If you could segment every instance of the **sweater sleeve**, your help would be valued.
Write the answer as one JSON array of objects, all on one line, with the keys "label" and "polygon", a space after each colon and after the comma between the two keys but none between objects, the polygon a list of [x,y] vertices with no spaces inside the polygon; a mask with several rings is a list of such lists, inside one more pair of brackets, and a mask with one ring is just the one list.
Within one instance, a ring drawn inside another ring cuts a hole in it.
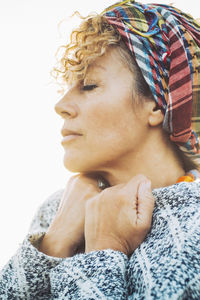
[{"label": "sweater sleeve", "polygon": [[87,254],[78,254],[69,258],[58,258],[49,256],[39,251],[37,247],[40,241],[43,237],[56,212],[62,195],[62,191],[58,191],[49,197],[39,209],[30,225],[29,232],[14,256],[8,262],[0,272],[0,300],[7,300],[14,299],[21,300],[34,299],[38,300],[84,299],[126,299],[126,290],[125,271],[128,258],[124,253],[111,250],[94,251]]},{"label": "sweater sleeve", "polygon": [[183,300],[187,299],[196,300],[200,299],[200,216],[199,212],[200,208],[200,185],[194,182],[190,184],[184,183],[177,185],[176,192],[177,201],[173,202],[174,196],[172,195],[167,199],[169,203],[165,205],[165,211],[161,210],[159,216],[165,220],[166,224],[165,238],[160,238],[160,250],[162,245],[162,249],[166,251],[160,251],[160,265],[157,269],[157,278],[155,288],[152,288],[152,299],[169,299]]},{"label": "sweater sleeve", "polygon": [[114,299],[127,299],[127,291],[125,275],[126,266],[128,261],[128,257],[124,253],[108,249],[107,250],[95,251],[85,254],[78,254],[73,257],[65,259],[58,266],[51,270],[50,274],[52,298],[61,300],[68,299],[78,299],[82,300],[91,299]]},{"label": "sweater sleeve", "polygon": [[0,272],[0,300],[17,299],[36,299],[40,300],[50,299],[50,282],[49,278],[50,270],[59,264],[64,259],[47,256],[37,250],[37,244],[45,233],[55,213],[60,201],[62,193],[62,189],[51,195],[41,206],[36,213],[29,229],[29,232],[13,257],[8,262]]},{"label": "sweater sleeve", "polygon": [[183,183],[185,182],[166,188],[158,189],[157,194],[157,203],[154,211],[152,228],[145,240],[135,251],[129,261],[127,272],[128,299],[147,300],[155,300],[159,299],[166,300],[170,299],[177,300],[184,300],[188,299],[195,300],[200,300],[200,203],[200,186],[196,183]]},{"label": "sweater sleeve", "polygon": [[0,299],[3,300],[17,299],[22,300],[28,299],[49,300],[50,298],[50,287],[49,274],[50,270],[56,266],[63,259],[50,257],[38,251],[36,247],[33,246],[31,242],[40,240],[44,233],[39,233],[32,236],[30,235],[26,237],[22,244],[19,248],[16,253],[8,262],[0,272]]}]

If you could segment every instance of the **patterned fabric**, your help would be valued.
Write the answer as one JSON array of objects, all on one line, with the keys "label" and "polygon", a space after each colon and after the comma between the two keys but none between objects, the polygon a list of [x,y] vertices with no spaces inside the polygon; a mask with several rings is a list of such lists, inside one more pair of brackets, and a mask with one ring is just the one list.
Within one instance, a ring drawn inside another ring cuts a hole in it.
[{"label": "patterned fabric", "polygon": [[194,170],[191,170],[187,172],[186,173],[184,176],[179,177],[177,181],[175,182],[178,183],[184,181],[188,182],[192,182],[196,180],[199,180],[200,182],[200,172],[198,170],[192,169]]},{"label": "patterned fabric", "polygon": [[16,253],[8,262],[0,272],[0,300],[29,300],[33,299],[40,300],[66,300],[75,299],[86,300],[90,299],[97,300],[126,300],[167,300],[171,299],[176,300],[200,300],[200,294],[200,181],[188,182],[184,182],[153,190],[155,201],[151,230],[141,244],[129,258],[122,252],[116,251],[110,249],[77,254],[68,258],[58,258],[48,256],[37,250],[38,241],[42,238],[55,215],[64,191],[60,190],[51,195],[43,204],[36,214],[26,237]]},{"label": "patterned fabric", "polygon": [[143,4],[133,1],[128,1],[119,2],[114,5],[109,7],[102,13],[107,19],[119,32],[136,61],[141,70],[144,77],[151,90],[156,102],[165,115],[163,125],[164,129],[170,133],[170,137],[173,142],[182,147],[191,154],[195,154],[200,158],[200,151],[198,135],[200,135],[200,25],[189,15],[172,6],[159,4]]}]

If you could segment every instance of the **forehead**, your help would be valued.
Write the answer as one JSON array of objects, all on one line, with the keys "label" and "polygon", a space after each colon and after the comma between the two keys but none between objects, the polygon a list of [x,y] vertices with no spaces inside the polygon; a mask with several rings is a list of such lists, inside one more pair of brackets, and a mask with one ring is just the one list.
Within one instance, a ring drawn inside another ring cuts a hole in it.
[{"label": "forehead", "polygon": [[123,70],[123,68],[126,72],[128,68],[127,67],[124,62],[121,58],[116,48],[110,48],[112,49],[108,49],[102,56],[97,58],[94,62],[89,65],[87,69],[86,75],[93,72],[108,73],[118,73],[118,72]]},{"label": "forehead", "polygon": [[87,56],[85,60],[86,70],[86,71],[83,77],[76,76],[73,81],[73,82],[67,84],[68,88],[71,88],[80,85],[82,85],[85,80],[95,80],[95,79],[103,81],[115,80],[119,80],[119,79],[127,81],[133,80],[133,75],[129,68],[128,67],[127,63],[125,63],[120,54],[117,48],[118,47],[111,47],[106,49],[106,51],[102,56],[98,57],[91,62],[87,64]]}]

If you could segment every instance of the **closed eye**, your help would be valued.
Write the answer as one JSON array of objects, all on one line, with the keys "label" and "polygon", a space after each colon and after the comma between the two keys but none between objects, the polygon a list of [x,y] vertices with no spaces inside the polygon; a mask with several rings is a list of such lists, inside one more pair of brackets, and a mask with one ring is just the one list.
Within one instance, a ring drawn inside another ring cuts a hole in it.
[{"label": "closed eye", "polygon": [[91,85],[84,85],[82,88],[83,91],[90,91],[96,88],[98,86],[93,84]]}]

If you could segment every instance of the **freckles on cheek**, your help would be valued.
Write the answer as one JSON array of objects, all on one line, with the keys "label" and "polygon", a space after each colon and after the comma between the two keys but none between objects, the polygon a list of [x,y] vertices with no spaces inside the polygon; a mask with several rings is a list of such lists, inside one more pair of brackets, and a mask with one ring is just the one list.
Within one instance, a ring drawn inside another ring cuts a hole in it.
[{"label": "freckles on cheek", "polygon": [[103,105],[99,105],[94,109],[90,110],[90,112],[88,118],[87,118],[90,124],[90,126],[93,126],[95,128],[100,127],[105,127],[108,122],[108,121],[110,117],[108,111],[106,110],[104,105],[102,104]]}]

